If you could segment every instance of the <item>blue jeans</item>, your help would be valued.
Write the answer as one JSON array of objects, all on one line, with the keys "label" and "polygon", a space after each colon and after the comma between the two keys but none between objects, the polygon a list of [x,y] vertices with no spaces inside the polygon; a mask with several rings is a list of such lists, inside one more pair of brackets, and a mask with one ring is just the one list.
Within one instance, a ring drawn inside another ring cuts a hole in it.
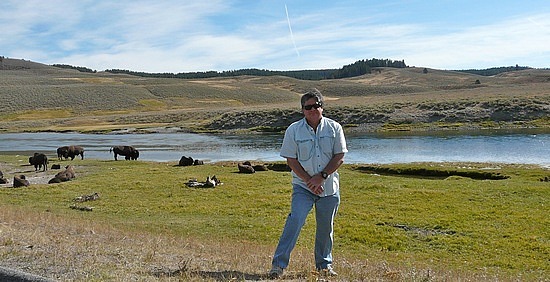
[{"label": "blue jeans", "polygon": [[307,189],[297,185],[293,185],[293,191],[291,205],[291,210],[288,216],[272,261],[272,266],[278,266],[284,269],[288,266],[290,259],[290,255],[296,244],[299,235],[309,213],[315,204],[316,227],[315,248],[314,252],[316,268],[323,269],[332,264],[333,230],[333,223],[340,201],[339,192],[332,196],[320,197],[312,193]]}]

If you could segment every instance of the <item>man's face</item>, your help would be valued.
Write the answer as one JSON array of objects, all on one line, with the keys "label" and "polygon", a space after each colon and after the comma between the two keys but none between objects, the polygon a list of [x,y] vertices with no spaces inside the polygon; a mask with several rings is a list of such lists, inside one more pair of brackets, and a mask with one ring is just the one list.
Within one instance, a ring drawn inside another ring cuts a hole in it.
[{"label": "man's face", "polygon": [[316,98],[309,98],[304,104],[302,111],[307,120],[317,120],[321,118],[322,116],[323,109],[321,105],[317,100]]}]

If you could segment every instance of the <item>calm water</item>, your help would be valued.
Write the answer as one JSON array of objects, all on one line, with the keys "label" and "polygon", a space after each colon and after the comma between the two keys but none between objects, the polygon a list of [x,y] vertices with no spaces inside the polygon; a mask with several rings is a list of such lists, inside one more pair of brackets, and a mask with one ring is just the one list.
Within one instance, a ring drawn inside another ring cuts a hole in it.
[{"label": "calm water", "polygon": [[[42,152],[55,157],[56,148],[65,145],[82,145],[85,149],[85,158],[114,159],[108,148],[117,145],[134,145],[140,152],[140,160],[163,161],[178,161],[183,155],[207,161],[223,161],[227,160],[238,161],[265,161],[284,160],[278,156],[283,135],[224,136],[183,133],[121,134],[36,133],[0,134],[0,154],[25,154],[30,156],[35,152]],[[346,163],[381,163],[440,162],[455,161],[539,164],[550,168],[550,131],[521,131],[483,131],[465,134],[458,133],[441,135],[370,134],[360,135],[348,135],[347,139],[349,152],[346,156]]]}]

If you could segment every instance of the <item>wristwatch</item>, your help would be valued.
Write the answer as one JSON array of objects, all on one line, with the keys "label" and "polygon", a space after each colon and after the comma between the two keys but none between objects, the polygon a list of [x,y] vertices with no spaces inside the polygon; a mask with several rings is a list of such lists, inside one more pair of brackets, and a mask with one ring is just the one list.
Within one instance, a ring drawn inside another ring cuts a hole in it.
[{"label": "wristwatch", "polygon": [[324,171],[321,171],[321,176],[325,179],[329,178],[328,177],[328,173]]}]

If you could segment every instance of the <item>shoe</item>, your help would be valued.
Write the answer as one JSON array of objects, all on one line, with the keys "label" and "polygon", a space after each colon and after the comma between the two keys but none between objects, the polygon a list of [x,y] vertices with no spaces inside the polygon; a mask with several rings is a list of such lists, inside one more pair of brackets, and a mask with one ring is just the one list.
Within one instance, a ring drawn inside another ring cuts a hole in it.
[{"label": "shoe", "polygon": [[337,272],[334,271],[331,265],[328,265],[327,268],[319,269],[318,270],[320,274],[321,275],[325,277],[338,276]]},{"label": "shoe", "polygon": [[272,268],[269,272],[268,274],[269,278],[274,279],[280,278],[282,276],[283,272],[283,268],[282,268],[278,266],[272,266]]}]

